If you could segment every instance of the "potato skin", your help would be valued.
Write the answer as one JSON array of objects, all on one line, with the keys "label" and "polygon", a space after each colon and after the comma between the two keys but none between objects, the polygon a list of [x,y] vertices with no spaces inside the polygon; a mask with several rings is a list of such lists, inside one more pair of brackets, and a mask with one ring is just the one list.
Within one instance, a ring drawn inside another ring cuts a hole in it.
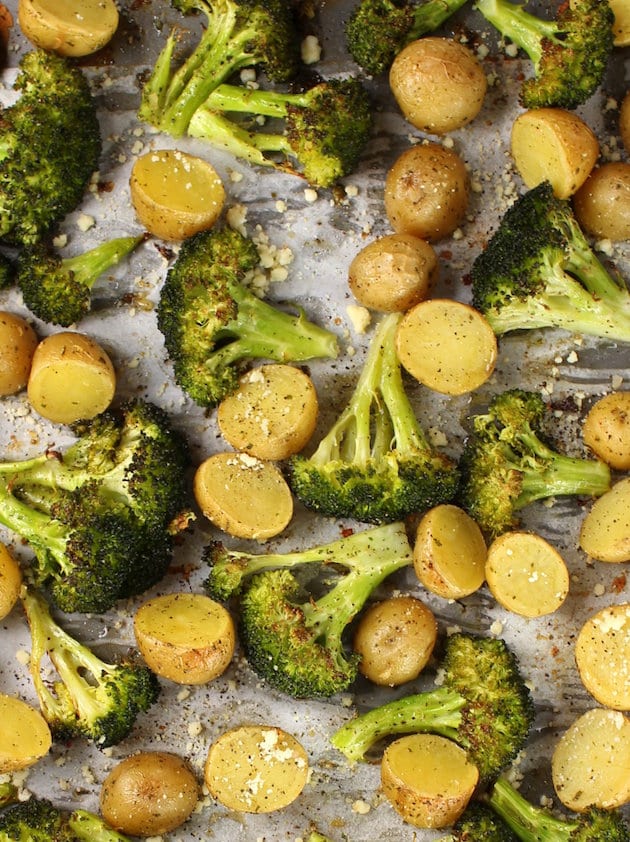
[{"label": "potato skin", "polygon": [[8,615],[17,601],[20,593],[23,578],[21,569],[19,564],[4,544],[0,543],[0,620]]},{"label": "potato skin", "polygon": [[581,226],[594,237],[609,239],[616,242],[630,240],[630,162],[607,162],[595,168],[573,198],[573,205],[576,216]]},{"label": "potato skin", "polygon": [[106,821],[117,830],[123,833],[142,837],[155,836],[171,831],[183,823],[191,814],[198,800],[199,788],[196,778],[186,760],[170,752],[141,752],[126,758],[114,767],[104,781],[100,796],[101,813]]},{"label": "potato skin", "polygon": [[630,392],[615,392],[603,397],[594,404],[587,415],[583,427],[583,441],[592,450],[595,455],[617,470],[625,471],[630,470]]},{"label": "potato skin", "polygon": [[14,394],[25,388],[28,380],[33,358],[38,342],[35,331],[27,321],[19,315],[5,311],[0,311],[0,397]]},{"label": "potato skin", "polygon": [[430,134],[442,135],[465,126],[477,116],[482,107],[487,89],[487,78],[480,63],[468,47],[450,38],[425,36],[409,44],[398,53],[390,69],[389,82],[393,94],[406,119],[415,127]]},{"label": "potato skin", "polygon": [[463,219],[468,205],[468,178],[464,161],[457,153],[436,143],[431,142],[412,146],[401,154],[387,173],[385,187],[385,211],[394,231],[409,234],[434,243],[452,234]]}]

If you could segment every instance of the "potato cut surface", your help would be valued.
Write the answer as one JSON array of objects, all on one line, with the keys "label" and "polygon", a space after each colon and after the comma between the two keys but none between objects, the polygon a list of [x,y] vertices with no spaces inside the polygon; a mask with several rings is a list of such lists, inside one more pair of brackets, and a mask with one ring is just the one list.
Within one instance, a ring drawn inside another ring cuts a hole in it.
[{"label": "potato cut surface", "polygon": [[630,604],[623,603],[604,608],[588,619],[581,629],[576,641],[575,656],[581,679],[587,689],[600,704],[618,710],[630,710]]},{"label": "potato cut surface", "polygon": [[32,765],[47,754],[52,744],[51,732],[47,723],[39,711],[17,697],[0,694],[0,774],[21,770]]},{"label": "potato cut surface", "polygon": [[584,423],[582,433],[585,444],[600,458],[616,470],[630,470],[630,391],[620,391],[608,394],[597,401],[590,409]]},{"label": "potato cut surface", "polygon": [[594,502],[583,520],[579,538],[580,546],[588,555],[599,561],[617,563],[630,560],[630,477],[619,481],[613,487]]},{"label": "potato cut surface", "polygon": [[5,545],[0,542],[0,619],[6,617],[18,600],[23,579],[20,565]]},{"label": "potato cut surface", "polygon": [[19,0],[18,17],[21,29],[28,39],[36,46],[70,57],[81,57],[96,52],[107,44],[113,36],[118,26],[119,14],[114,0]]}]

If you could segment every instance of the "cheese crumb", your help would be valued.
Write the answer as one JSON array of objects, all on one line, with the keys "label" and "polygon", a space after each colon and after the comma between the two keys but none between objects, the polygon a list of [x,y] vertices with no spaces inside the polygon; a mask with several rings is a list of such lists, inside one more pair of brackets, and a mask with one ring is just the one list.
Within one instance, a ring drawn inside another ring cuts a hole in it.
[{"label": "cheese crumb", "polygon": [[371,316],[370,312],[367,308],[353,304],[349,304],[346,309],[349,318],[356,333],[363,334],[365,333],[371,322]]},{"label": "cheese crumb", "polygon": [[312,35],[308,35],[301,43],[301,57],[303,62],[308,65],[313,64],[319,61],[321,57],[322,48],[316,36]]},{"label": "cheese crumb", "polygon": [[90,229],[95,225],[95,218],[83,212],[79,217],[77,221],[77,226],[81,232],[86,232]]}]

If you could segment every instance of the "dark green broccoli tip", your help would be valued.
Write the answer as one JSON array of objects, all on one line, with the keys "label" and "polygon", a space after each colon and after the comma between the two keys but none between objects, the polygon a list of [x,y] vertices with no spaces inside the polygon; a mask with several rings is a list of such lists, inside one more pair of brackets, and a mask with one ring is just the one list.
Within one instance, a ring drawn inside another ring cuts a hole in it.
[{"label": "dark green broccoli tip", "polygon": [[18,787],[10,781],[4,781],[0,783],[0,809],[2,809],[9,805],[18,801]]},{"label": "dark green broccoli tip", "polygon": [[518,838],[490,807],[482,802],[472,801],[454,825],[449,835],[440,842],[518,842]]},{"label": "dark green broccoli tip", "polygon": [[93,172],[97,169],[102,146],[96,107],[88,82],[80,68],[69,60],[43,50],[33,50],[23,57],[14,88],[22,94],[14,104],[1,110],[0,147],[0,239],[12,245],[33,245],[54,229],[59,222],[80,203]]},{"label": "dark green broccoli tip", "polygon": [[185,134],[194,113],[205,101],[216,87],[243,67],[260,66],[273,82],[289,81],[296,74],[299,63],[299,43],[290,6],[283,0],[173,0],[173,6],[185,14],[201,13],[206,17],[207,23],[196,46],[175,70],[172,63],[177,37],[171,33],[143,90],[139,118],[176,137]]},{"label": "dark green broccoli tip", "polygon": [[590,808],[573,820],[561,820],[543,808],[533,805],[504,778],[499,778],[491,789],[487,801],[490,806],[512,830],[520,842],[630,842],[630,833],[623,817],[618,811]]},{"label": "dark green broccoli tip", "polygon": [[[216,544],[209,547],[206,558],[212,565],[205,588],[211,596],[223,599],[242,591],[240,606],[240,638],[251,667],[272,686],[294,697],[328,697],[349,687],[357,675],[357,658],[346,653],[342,639],[345,628],[363,606],[373,590],[388,576],[413,562],[404,524],[394,523],[347,535],[330,543],[291,553],[254,555],[226,549]],[[327,592],[317,598],[315,593],[301,585],[302,577],[312,579],[325,568]]]},{"label": "dark green broccoli tip", "polygon": [[52,842],[72,842],[73,836],[69,830],[63,813],[48,800],[31,798],[29,800],[17,803],[4,811],[0,814],[0,842]]},{"label": "dark green broccoli tip", "polygon": [[91,310],[91,291],[98,278],[122,260],[145,238],[141,236],[121,237],[101,244],[86,252],[70,258],[62,258],[46,244],[40,243],[22,251],[17,262],[16,281],[22,293],[24,302],[35,316],[49,323],[67,327],[81,320]]},{"label": "dark green broccoli tip", "polygon": [[545,182],[523,194],[505,213],[485,249],[475,259],[471,272],[474,306],[483,312],[498,335],[515,330],[555,327],[579,333],[630,343],[630,293],[623,279],[614,277],[597,258],[577,222],[568,201],[557,199],[550,184]]},{"label": "dark green broccoli tip", "polygon": [[383,739],[394,735],[427,732],[439,734],[455,741],[468,752],[471,762],[477,766],[481,780],[489,781],[498,775],[514,758],[523,747],[533,722],[534,710],[529,691],[520,672],[516,657],[502,640],[481,638],[459,633],[449,637],[442,667],[445,676],[442,686],[430,691],[401,698],[376,708],[349,721],[332,736],[331,743],[351,761],[364,760],[370,747]]},{"label": "dark green broccoli tip", "polygon": [[420,426],[405,392],[400,365],[395,349],[395,335],[401,314],[391,314],[382,319],[372,340],[359,380],[347,405],[310,457],[299,455],[291,459],[289,465],[289,482],[295,494],[306,507],[329,517],[350,517],[364,522],[379,523],[395,521],[453,499],[457,491],[459,479],[458,470],[452,461],[432,447]]},{"label": "dark green broccoli tip", "polygon": [[410,0],[362,0],[354,9],[346,24],[345,31],[347,47],[354,60],[369,74],[378,75],[388,70],[397,54],[410,42],[438,29],[451,16],[468,1],[466,0],[425,0],[415,3]]},{"label": "dark green broccoli tip", "polygon": [[559,496],[600,496],[610,488],[611,477],[609,467],[601,461],[567,456],[556,451],[545,442],[544,429],[548,411],[540,395],[513,388],[493,397],[486,413],[474,417],[472,431],[467,441],[460,461],[461,477],[459,502],[491,538],[518,526],[518,512],[534,501]]},{"label": "dark green broccoli tip", "polygon": [[0,289],[6,288],[12,285],[15,278],[15,267],[12,261],[7,256],[0,252]]},{"label": "dark green broccoli tip", "polygon": [[310,322],[302,311],[295,315],[287,313],[258,298],[242,283],[260,260],[254,242],[229,227],[199,233],[183,244],[177,259],[169,271],[161,292],[157,313],[158,327],[162,333],[168,353],[173,363],[175,380],[197,404],[212,407],[237,388],[242,366],[253,359],[295,362],[321,357],[335,358],[338,352],[338,341],[333,333]]},{"label": "dark green broccoli tip", "polygon": [[476,0],[476,8],[503,36],[508,38],[527,53],[534,66],[534,77],[526,80],[522,86],[521,101],[525,108],[554,107],[575,108],[585,102],[596,90],[602,82],[607,65],[613,49],[613,30],[614,16],[608,3],[600,0],[577,0],[560,4],[555,20],[544,20],[525,11],[522,5],[506,0]]},{"label": "dark green broccoli tip", "polygon": [[[93,651],[63,630],[53,618],[46,602],[41,595],[29,587],[21,598],[30,628],[32,642],[30,664],[30,671],[43,714],[56,738],[63,739],[79,736],[94,741],[101,749],[119,743],[130,733],[139,714],[146,711],[156,701],[160,691],[160,686],[156,677],[147,667],[130,663],[108,663],[99,658]],[[44,657],[49,659],[59,676],[51,686],[42,676]]]}]

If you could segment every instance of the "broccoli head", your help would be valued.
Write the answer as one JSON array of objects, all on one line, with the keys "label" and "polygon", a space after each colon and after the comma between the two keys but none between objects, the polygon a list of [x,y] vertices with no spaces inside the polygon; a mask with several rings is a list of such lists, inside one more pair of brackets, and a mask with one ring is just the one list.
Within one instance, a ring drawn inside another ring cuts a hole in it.
[{"label": "broccoli head", "polygon": [[[146,667],[129,661],[114,664],[106,662],[60,627],[53,617],[43,596],[29,586],[21,598],[29,625],[32,641],[29,668],[43,715],[56,739],[68,739],[79,736],[93,741],[102,748],[119,743],[130,733],[138,715],[146,711],[157,699],[160,689],[156,676]],[[51,661],[58,675],[51,688],[43,678],[44,657]]]},{"label": "broccoli head", "polygon": [[510,829],[489,806],[479,801],[471,801],[462,815],[454,824],[449,835],[443,838],[440,842],[518,842],[518,839]]},{"label": "broccoli head", "polygon": [[111,828],[97,815],[84,810],[67,811],[56,807],[48,800],[32,797],[26,801],[18,803],[0,816],[0,842],[82,842],[130,842],[129,837],[123,835]]},{"label": "broccoli head", "polygon": [[298,40],[289,3],[284,0],[172,0],[172,5],[186,15],[201,13],[206,17],[206,25],[197,44],[190,54],[177,69],[172,70],[177,37],[176,33],[171,33],[143,90],[139,118],[175,137],[185,135],[192,116],[219,84],[226,81],[236,72],[245,67],[260,66],[273,82],[287,81],[295,75],[298,65]]},{"label": "broccoli head", "polygon": [[15,272],[15,267],[12,261],[7,256],[0,252],[0,290],[9,286],[14,282]]},{"label": "broccoli head", "polygon": [[533,64],[534,76],[522,83],[521,102],[525,108],[558,107],[572,109],[585,102],[596,90],[601,83],[613,48],[613,13],[607,0],[570,0],[559,4],[555,20],[544,20],[524,10],[523,5],[506,0],[477,0],[475,7],[503,36],[508,38],[527,53]]},{"label": "broccoli head", "polygon": [[476,257],[471,271],[474,306],[484,313],[497,335],[511,331],[551,327],[626,342],[630,342],[630,293],[623,279],[612,276],[595,255],[577,221],[568,202],[554,197],[553,189],[547,181],[525,193],[505,213],[484,251]]},{"label": "broccoli head", "polygon": [[93,173],[97,169],[101,150],[100,130],[95,103],[87,80],[80,68],[65,58],[43,50],[34,50],[23,56],[14,88],[22,94],[14,104],[0,111],[0,239],[12,245],[32,245],[53,229],[66,215],[77,207]]},{"label": "broccoli head", "polygon": [[351,761],[364,760],[370,747],[382,739],[393,735],[428,732],[441,735],[454,741],[467,751],[471,762],[476,765],[482,780],[489,781],[511,762],[524,745],[533,722],[534,710],[530,694],[523,678],[515,655],[501,639],[483,638],[457,632],[449,637],[441,664],[443,683],[435,689],[404,697],[377,707],[351,720],[340,728],[331,738],[331,743]]},{"label": "broccoli head", "polygon": [[310,322],[301,310],[295,315],[284,312],[257,297],[243,282],[260,261],[254,241],[229,227],[202,232],[185,241],[174,264],[169,270],[161,292],[157,315],[159,328],[163,335],[169,356],[173,363],[176,381],[197,404],[208,406],[215,405],[237,388],[242,365],[245,361],[263,358],[281,362],[296,362],[318,357],[336,357],[338,350],[337,340],[333,333]]},{"label": "broccoli head", "polygon": [[[212,567],[205,588],[212,598],[223,599],[240,592],[240,638],[248,661],[254,670],[272,686],[293,697],[329,697],[348,688],[356,678],[358,657],[345,653],[343,639],[344,630],[361,609],[374,589],[389,575],[411,564],[411,551],[403,523],[395,523],[345,536],[328,544],[286,554],[253,555],[229,550],[218,544],[210,545],[205,556]],[[316,574],[324,568],[326,582],[315,583]],[[318,585],[327,587],[323,595],[317,596]]]},{"label": "broccoli head", "polygon": [[518,525],[517,513],[532,502],[557,496],[600,496],[610,488],[610,469],[602,461],[567,456],[556,451],[544,441],[546,406],[539,394],[513,388],[493,397],[486,413],[474,416],[472,431],[466,443],[460,463],[461,471],[460,499],[463,506],[489,536],[494,537]]},{"label": "broccoli head", "polygon": [[458,473],[453,461],[433,448],[418,422],[404,388],[400,364],[395,349],[395,334],[402,314],[395,313],[383,317],[373,338],[360,376],[349,402],[311,456],[297,455],[290,460],[290,484],[295,494],[305,506],[324,515],[334,517],[351,517],[364,522],[377,523],[394,521],[452,499],[457,491]]},{"label": "broccoli head", "polygon": [[19,256],[17,264],[16,281],[22,293],[24,302],[34,315],[46,322],[67,327],[81,320],[91,310],[91,290],[99,277],[122,260],[145,238],[141,235],[113,239],[76,256],[65,258],[60,257],[54,249],[41,242],[23,250]]}]

